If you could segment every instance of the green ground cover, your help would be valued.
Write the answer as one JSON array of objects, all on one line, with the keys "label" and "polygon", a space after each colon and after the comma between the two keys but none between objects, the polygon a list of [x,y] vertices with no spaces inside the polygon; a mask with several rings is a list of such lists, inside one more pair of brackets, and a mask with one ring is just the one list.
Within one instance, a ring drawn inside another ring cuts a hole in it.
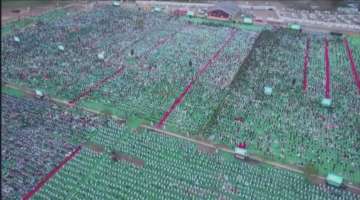
[{"label": "green ground cover", "polygon": [[55,20],[65,16],[67,12],[65,10],[61,9],[55,9],[57,10],[52,10],[45,13],[41,15],[37,16],[23,18],[18,20],[7,23],[1,27],[1,33],[2,37],[18,31],[23,29],[31,25],[33,25],[40,21],[49,23]]},{"label": "green ground cover", "polygon": [[349,38],[349,42],[356,46],[360,46],[360,36],[358,35],[355,35],[347,37]]},{"label": "green ground cover", "polygon": [[244,30],[253,31],[259,31],[270,28],[270,26],[263,25],[247,24],[240,23],[232,21],[223,21],[211,19],[209,19],[201,17],[193,17],[186,16],[184,19],[196,24],[200,24],[214,26],[221,26],[237,28]]},{"label": "green ground cover", "polygon": [[5,94],[17,97],[22,97],[26,95],[21,91],[16,89],[15,89],[5,86],[2,86],[1,88],[1,92]]}]

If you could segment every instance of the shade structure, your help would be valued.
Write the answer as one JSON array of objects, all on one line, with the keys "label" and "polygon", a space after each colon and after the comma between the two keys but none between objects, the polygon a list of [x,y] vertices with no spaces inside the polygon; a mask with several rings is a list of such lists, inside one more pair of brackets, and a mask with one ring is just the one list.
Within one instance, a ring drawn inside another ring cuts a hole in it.
[{"label": "shade structure", "polygon": [[120,6],[120,2],[116,1],[113,1],[112,4],[114,6]]},{"label": "shade structure", "polygon": [[293,30],[300,30],[301,28],[302,27],[298,24],[289,24],[289,28]]},{"label": "shade structure", "polygon": [[16,36],[14,36],[14,41],[16,42],[20,42],[20,38]]},{"label": "shade structure", "polygon": [[156,12],[160,12],[161,10],[161,8],[159,7],[155,7],[154,10]]},{"label": "shade structure", "polygon": [[235,147],[235,157],[241,159],[245,159],[247,156],[247,149],[243,148]]},{"label": "shade structure", "polygon": [[40,97],[42,97],[44,95],[42,91],[37,89],[36,88],[35,93],[36,95]]},{"label": "shade structure", "polygon": [[248,17],[245,17],[244,19],[244,23],[247,24],[252,24],[253,22],[252,18]]},{"label": "shade structure", "polygon": [[324,98],[323,100],[322,98],[321,105],[325,107],[330,107],[332,102],[332,100],[328,98]]},{"label": "shade structure", "polygon": [[194,12],[192,11],[187,11],[187,16],[194,16]]},{"label": "shade structure", "polygon": [[103,60],[105,57],[105,52],[103,51],[101,52],[97,55],[98,59]]},{"label": "shade structure", "polygon": [[264,93],[267,95],[271,95],[272,93],[272,87],[268,86],[265,86],[264,89]]},{"label": "shade structure", "polygon": [[326,180],[328,184],[336,187],[340,187],[342,185],[343,181],[343,177],[339,176],[335,174],[330,173],[326,178]]},{"label": "shade structure", "polygon": [[58,48],[59,50],[64,51],[64,46],[63,45],[59,45]]}]

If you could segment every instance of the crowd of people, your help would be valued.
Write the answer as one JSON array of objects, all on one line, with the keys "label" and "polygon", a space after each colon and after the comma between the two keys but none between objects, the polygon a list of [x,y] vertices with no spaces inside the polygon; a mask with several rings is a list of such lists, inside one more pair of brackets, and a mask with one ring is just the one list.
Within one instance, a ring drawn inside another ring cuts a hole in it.
[{"label": "crowd of people", "polygon": [[[350,199],[357,199],[359,195],[325,185],[319,186],[310,184],[299,174],[266,166],[255,166],[238,160],[232,157],[224,156],[221,152],[210,154],[199,151],[197,145],[180,139],[161,135],[144,130],[139,130],[135,133],[125,125],[121,126],[110,120],[107,126],[99,127],[98,132],[92,141],[104,146],[107,151],[100,154],[85,148],[82,152],[38,193],[38,197],[57,199],[69,196],[82,199],[95,199],[101,197],[105,199],[137,198],[142,199],[174,199],[195,198],[216,199],[220,198],[229,199]],[[114,150],[143,161],[144,165],[140,167],[126,161],[114,162],[108,154]]]},{"label": "crowd of people", "polygon": [[[75,98],[100,80],[113,75],[120,67],[124,67],[124,73],[98,87],[80,100],[80,104],[90,101],[106,105],[122,117],[138,114],[142,117],[156,123],[191,80],[197,79],[193,87],[184,100],[174,111],[165,125],[165,129],[173,128],[181,133],[197,134],[203,130],[214,142],[226,144],[232,147],[242,142],[252,151],[273,159],[304,166],[311,162],[324,174],[333,172],[359,184],[360,178],[360,133],[360,100],[351,72],[350,63],[341,39],[323,34],[308,34],[281,29],[267,30],[261,32],[237,30],[234,38],[205,72],[198,77],[198,72],[220,48],[233,29],[200,25],[191,25],[180,19],[171,18],[162,13],[150,13],[125,9],[119,7],[105,6],[88,12],[74,13],[50,23],[41,19],[32,26],[2,38],[2,77],[4,81],[43,91],[45,94],[70,100]],[[180,198],[189,195],[200,195],[197,197],[217,197],[221,194],[228,197],[240,197],[247,199],[277,197],[292,199],[300,193],[306,199],[315,195],[321,198],[356,198],[353,194],[326,187],[309,186],[298,176],[270,168],[253,168],[243,164],[224,162],[216,165],[219,158],[195,152],[195,146],[176,140],[147,134],[131,135],[121,127],[107,129],[98,127],[99,131],[94,140],[108,146],[121,145],[121,150],[145,161],[144,173],[152,180],[157,180],[157,185],[144,184],[144,180],[134,177],[140,171],[127,165],[116,167],[105,156],[95,156],[87,149],[38,195],[56,195],[51,197],[60,198],[72,191],[73,178],[77,178],[95,164],[100,169],[90,176],[90,184],[107,186],[90,192],[90,186],[84,185],[76,189],[76,194],[92,198],[96,195],[113,195],[121,197],[142,196],[144,187],[150,196],[160,193],[165,197]],[[42,101],[38,103],[2,96],[5,103],[5,130],[9,133],[3,140],[5,165],[5,195],[17,197],[31,188],[38,178],[19,178],[14,176],[31,177],[22,173],[32,173],[40,165],[45,168],[39,178],[75,146],[62,138],[86,132],[93,132],[97,124],[89,117],[73,117],[67,112],[49,110],[50,106]],[[332,106],[328,108],[322,107],[320,103],[325,94],[324,37],[328,37],[329,43]],[[309,36],[310,42],[307,92],[302,91],[304,52],[306,41]],[[359,63],[360,53],[358,46],[352,46],[354,60]],[[227,173],[225,182],[217,182],[216,176]],[[246,190],[251,187],[262,191],[269,187],[268,194]],[[273,92],[270,96],[263,93],[265,87],[271,87]],[[271,183],[279,177],[281,185]],[[281,189],[280,185],[291,188],[286,192]],[[116,184],[115,178],[121,179],[120,186]],[[32,144],[44,144],[41,149]],[[24,162],[31,156],[34,162]],[[130,188],[135,193],[129,193],[126,188]],[[60,150],[52,145],[65,148]]]},{"label": "crowd of people", "polygon": [[[306,35],[302,33],[293,33],[282,30],[267,35],[259,41],[261,45],[255,50],[249,69],[246,73],[244,81],[239,83],[239,87],[233,89],[225,100],[224,107],[217,118],[217,123],[209,129],[208,135],[213,135],[216,141],[231,146],[245,141],[251,150],[272,159],[304,166],[310,163],[314,164],[323,175],[333,172],[355,182],[360,182],[359,163],[355,161],[359,159],[359,126],[360,101],[352,75],[349,61],[341,39],[320,34]],[[331,96],[333,103],[330,108],[323,107],[320,103],[325,96],[324,37],[329,37],[330,71]],[[303,71],[303,57],[307,36],[311,40],[310,45],[308,75],[308,88],[306,92],[302,91]],[[263,91],[265,86],[272,86],[273,92],[271,96],[265,95]],[[240,117],[244,120],[235,120]]]},{"label": "crowd of people", "polygon": [[33,188],[37,182],[62,161],[67,153],[75,149],[76,145],[87,137],[86,132],[92,132],[95,126],[103,123],[101,118],[86,114],[81,114],[71,113],[63,110],[59,107],[51,104],[45,100],[25,99],[2,94],[1,98],[2,106],[2,136],[1,143],[2,147],[1,158],[2,163],[1,167],[2,175],[2,197],[6,199],[18,199]]},{"label": "crowd of people", "polygon": [[[228,89],[240,65],[249,52],[257,35],[257,32],[243,31],[241,30],[236,33],[234,38],[224,50],[224,51],[219,54],[218,59],[213,61],[205,72],[200,76],[189,94],[184,98],[186,99],[169,118],[169,121],[175,121],[181,133],[189,133],[192,135],[196,135],[212,116],[215,110],[218,105],[228,93]],[[208,57],[210,58],[213,53],[209,53]]]},{"label": "crowd of people", "polygon": [[[146,36],[163,31],[173,30],[177,27],[181,27],[182,23],[177,20],[169,19],[166,15],[159,13],[155,14],[109,6],[97,8],[87,12],[72,13],[57,20],[49,22],[40,19],[32,26],[28,27],[22,31],[15,31],[2,38],[2,52],[1,56],[2,60],[3,76],[4,80],[34,89],[39,89],[48,94],[66,99],[70,99],[74,98],[92,84],[97,81],[114,73],[121,65],[125,64],[124,57],[130,53],[134,44],[146,38]],[[142,26],[136,22],[142,19],[144,22]],[[103,59],[99,59],[98,55],[103,53]],[[138,50],[135,54],[142,53]],[[19,41],[14,40],[15,36]]]},{"label": "crowd of people", "polygon": [[[99,90],[93,93],[94,99],[103,103],[114,106],[117,109],[126,111],[129,113],[138,113],[156,124],[160,118],[178,96],[196,75],[201,66],[205,64],[218,49],[229,34],[230,29],[226,28],[217,28],[202,26],[196,26],[188,25],[177,33],[165,43],[157,49],[148,54],[143,66],[138,64],[129,66],[126,73],[120,78],[105,85]],[[140,42],[133,46],[135,52],[143,52],[144,47],[151,48],[157,40],[161,39],[162,31],[153,35],[148,35],[150,43]],[[175,119],[167,122],[165,126],[172,125],[182,126],[180,119]],[[105,94],[109,95],[105,98],[98,98]],[[163,38],[170,34],[168,31]],[[185,98],[192,98],[191,94]],[[141,60],[141,53],[138,60]]]}]

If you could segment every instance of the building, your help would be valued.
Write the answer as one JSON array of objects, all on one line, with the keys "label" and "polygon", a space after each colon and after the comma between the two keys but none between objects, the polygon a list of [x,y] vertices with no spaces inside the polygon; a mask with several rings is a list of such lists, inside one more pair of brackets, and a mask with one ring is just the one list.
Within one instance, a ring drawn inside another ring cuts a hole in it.
[{"label": "building", "polygon": [[243,23],[244,22],[246,24],[253,24],[253,21],[251,17],[244,17]]},{"label": "building", "polygon": [[173,15],[178,16],[183,16],[187,14],[188,10],[185,8],[179,8],[173,11]]},{"label": "building", "polygon": [[208,14],[208,18],[213,19],[224,20],[228,20],[232,19],[238,14],[239,10],[239,8],[237,4],[233,2],[221,2],[214,5],[214,6],[209,8],[207,14]]}]

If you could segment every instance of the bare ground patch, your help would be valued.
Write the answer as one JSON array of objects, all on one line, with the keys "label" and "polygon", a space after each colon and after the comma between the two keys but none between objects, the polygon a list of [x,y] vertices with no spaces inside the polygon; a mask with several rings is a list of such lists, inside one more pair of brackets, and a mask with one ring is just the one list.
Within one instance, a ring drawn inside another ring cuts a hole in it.
[{"label": "bare ground patch", "polygon": [[52,10],[62,8],[69,12],[89,11],[98,6],[111,4],[111,1],[107,1],[89,2],[85,1],[75,2],[67,1],[69,2],[61,2],[58,5],[56,1],[51,1],[43,3],[37,3],[32,6],[31,2],[27,3],[24,0],[24,5],[13,5],[6,5],[1,8],[2,14],[1,19],[2,25],[11,21],[22,19],[28,17],[38,16]]},{"label": "bare ground patch", "polygon": [[90,143],[87,143],[84,145],[93,151],[97,153],[103,153],[105,151],[105,147],[103,145],[92,143],[88,142]]},{"label": "bare ground patch", "polygon": [[212,154],[216,152],[216,148],[209,146],[201,144],[197,144],[199,152],[205,153],[209,153]]},{"label": "bare ground patch", "polygon": [[203,136],[198,136],[200,135],[194,137],[195,140],[196,138],[196,140],[201,142],[202,143],[197,143],[198,151],[204,153],[208,153],[212,154],[216,152],[216,148],[213,144],[212,146],[211,140],[210,142],[207,138],[206,140]]},{"label": "bare ground patch", "polygon": [[247,163],[253,165],[259,165],[263,163],[255,159],[249,158],[248,158],[244,161]]},{"label": "bare ground patch", "polygon": [[121,161],[125,161],[130,163],[138,167],[143,167],[145,162],[142,160],[132,156],[128,155],[124,153],[113,150],[111,153],[111,158],[114,162]]},{"label": "bare ground patch", "polygon": [[226,145],[224,144],[215,144],[216,147],[220,149],[225,149],[229,151],[233,150],[231,149]]}]

